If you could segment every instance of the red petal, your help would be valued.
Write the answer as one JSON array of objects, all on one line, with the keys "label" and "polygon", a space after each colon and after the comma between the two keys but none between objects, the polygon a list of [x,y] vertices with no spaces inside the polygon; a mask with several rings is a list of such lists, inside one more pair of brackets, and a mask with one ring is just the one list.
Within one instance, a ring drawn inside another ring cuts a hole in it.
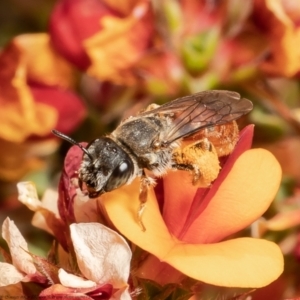
[{"label": "red petal", "polygon": [[[59,184],[59,194],[58,205],[59,213],[62,219],[68,223],[71,223],[75,222],[75,219],[73,207],[73,201],[76,194],[76,187],[72,181],[73,180],[78,178],[77,172],[79,168],[80,164],[82,160],[82,150],[77,146],[72,146],[68,152],[65,159],[63,172],[62,172]],[[86,143],[82,143],[83,146],[86,146]]]},{"label": "red petal", "polygon": [[55,48],[67,59],[80,68],[85,69],[90,65],[90,61],[85,51],[82,46],[82,41],[91,36],[101,29],[100,25],[100,21],[102,17],[108,14],[111,15],[117,15],[114,11],[106,6],[103,1],[95,0],[62,0],[57,3],[52,13],[50,21],[50,29],[51,38]]},{"label": "red petal", "polygon": [[59,117],[56,124],[55,128],[60,131],[67,134],[75,130],[84,119],[86,115],[86,110],[80,98],[74,93],[70,91],[64,90],[60,88],[41,86],[35,85],[31,85],[31,91],[34,97],[37,102],[46,104],[53,107],[57,112]]},{"label": "red petal", "polygon": [[244,152],[251,147],[254,127],[251,125],[243,129],[240,134],[240,139],[233,152],[228,158],[221,171],[218,177],[211,188],[203,189],[199,189],[191,184],[190,175],[185,172],[181,172],[177,171],[169,174],[164,178],[164,189],[165,201],[163,215],[165,221],[169,229],[176,237],[181,238],[188,230],[191,225],[201,214],[206,207],[217,190],[230,171],[237,158]]},{"label": "red petal", "polygon": [[93,291],[89,293],[87,294],[94,299],[98,299],[109,300],[111,298],[113,290],[113,286],[110,284],[106,284],[102,286],[99,286]]},{"label": "red petal", "polygon": [[189,228],[183,238],[184,241],[207,243],[211,243],[219,241],[228,236],[248,226],[260,217],[268,208],[276,195],[281,179],[281,169],[279,164],[273,155],[265,149],[251,149],[242,154],[236,161],[233,167],[226,178],[222,183],[205,208],[194,222]]}]

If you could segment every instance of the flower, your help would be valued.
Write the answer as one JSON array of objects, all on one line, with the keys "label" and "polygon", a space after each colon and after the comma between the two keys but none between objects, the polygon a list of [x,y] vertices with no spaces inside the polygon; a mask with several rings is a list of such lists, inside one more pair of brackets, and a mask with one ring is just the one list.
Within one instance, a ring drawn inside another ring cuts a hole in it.
[{"label": "flower", "polygon": [[88,74],[102,81],[106,80],[110,80],[116,83],[132,83],[133,77],[128,70],[140,59],[146,49],[148,48],[153,29],[152,18],[152,14],[150,8],[150,1],[146,0],[125,1],[122,5],[118,1],[100,0],[63,0],[56,5],[52,13],[50,23],[50,31],[51,39],[55,48],[67,59],[81,69],[86,70]]},{"label": "flower", "polygon": [[[7,47],[2,52],[0,58],[1,67],[0,80],[2,88],[1,97],[1,101],[5,109],[1,110],[1,125],[0,137],[4,139],[16,142],[20,142],[33,135],[42,136],[49,134],[50,130],[58,125],[58,120],[61,124],[60,129],[63,130],[68,129],[69,133],[80,122],[85,115],[85,110],[79,99],[73,94],[65,90],[71,88],[73,84],[72,74],[72,70],[69,64],[54,51],[50,44],[48,34],[29,34],[15,37]],[[71,119],[68,114],[73,114]]]},{"label": "flower", "polygon": [[19,182],[17,186],[19,197],[18,195],[18,200],[25,205],[31,210],[35,212],[32,220],[32,224],[36,227],[46,231],[51,234],[55,236],[58,241],[65,250],[68,251],[67,240],[65,234],[68,230],[68,224],[62,221],[60,217],[58,212],[57,203],[58,193],[52,189],[47,189],[44,194],[42,201],[39,200],[36,189],[35,185],[31,182]]},{"label": "flower", "polygon": [[[90,296],[84,299],[94,299],[93,297],[102,296],[101,299],[118,299],[122,300],[131,299],[128,289],[127,281],[129,276],[131,255],[131,251],[124,238],[112,230],[98,223],[81,223],[79,224],[71,224],[70,229],[71,237],[76,256],[78,267],[83,277],[68,273],[64,269],[60,269],[58,274],[60,283],[49,287],[42,292],[40,296],[45,296],[63,295],[66,297],[73,295],[75,293]],[[103,297],[104,292],[107,297]]]},{"label": "flower", "polygon": [[[199,189],[192,185],[189,175],[181,171],[171,172],[165,176],[155,189],[150,189],[146,209],[142,217],[147,231],[142,231],[137,221],[136,215],[139,204],[139,179],[114,191],[104,194],[96,200],[89,200],[93,205],[89,208],[91,213],[96,210],[97,202],[99,206],[103,205],[111,222],[111,226],[115,227],[129,240],[139,247],[152,254],[147,258],[135,273],[136,276],[152,279],[159,283],[177,282],[185,275],[204,282],[220,286],[237,287],[262,287],[274,281],[283,271],[283,257],[279,247],[275,244],[266,240],[250,238],[237,238],[229,240],[224,239],[249,225],[257,219],[266,211],[277,191],[281,177],[281,170],[278,163],[271,153],[262,149],[250,149],[253,130],[251,125],[241,132],[240,139],[235,149],[226,161],[219,176],[210,189]],[[80,148],[76,146],[71,148],[66,158],[64,170],[60,188],[64,191],[64,196],[59,198],[60,207],[66,207],[62,211],[64,218],[71,215],[81,193],[69,184],[77,176],[76,171],[80,163],[82,155]],[[86,211],[87,216],[92,215]]]},{"label": "flower", "polygon": [[[130,269],[131,251],[126,241],[119,234],[99,223],[82,223],[70,225],[70,235],[74,252],[76,257],[76,263],[80,272],[81,276],[78,275],[78,271],[68,272],[64,269],[72,270],[72,264],[74,269],[75,263],[63,266],[63,259],[60,263],[60,267],[55,266],[46,260],[38,257],[29,253],[27,243],[13,222],[7,218],[4,222],[2,228],[2,235],[9,245],[12,260],[12,264],[8,262],[0,262],[0,287],[8,287],[0,290],[1,297],[9,291],[14,291],[15,286],[20,282],[34,282],[43,286],[42,292],[38,295],[41,297],[62,296],[66,297],[75,295],[86,297],[83,299],[93,299],[101,296],[101,299],[120,299],[122,300],[131,299],[128,289],[127,281]],[[72,257],[73,257],[70,250],[68,263]],[[20,293],[23,296],[30,296],[24,290],[24,294]]]},{"label": "flower", "polygon": [[2,227],[2,236],[6,241],[10,250],[11,259],[11,263],[7,262],[0,262],[0,287],[18,283],[21,281],[25,282],[30,281],[36,277],[37,271],[32,258],[28,252],[28,248],[27,243],[14,223],[7,217],[4,221]]},{"label": "flower", "polygon": [[48,34],[29,34],[15,37],[11,42],[0,54],[0,81],[1,89],[0,102],[2,108],[0,114],[0,143],[2,151],[0,162],[0,177],[10,180],[16,180],[30,170],[41,167],[42,161],[35,156],[47,155],[57,148],[58,143],[50,133],[51,129],[56,128],[68,133],[78,126],[85,116],[85,109],[81,101],[71,90],[74,83],[71,66],[51,48]]},{"label": "flower", "polygon": [[298,47],[294,47],[294,45],[299,43],[300,39],[300,32],[299,23],[300,17],[299,10],[300,8],[298,0],[284,0],[280,1],[264,0],[265,1],[255,0],[254,3],[254,19],[256,24],[262,31],[269,42],[269,52],[270,54],[268,58],[262,65],[262,70],[267,73],[273,75],[290,77],[295,75],[299,72],[300,66],[300,51]]},{"label": "flower", "polygon": [[150,191],[146,209],[143,216],[146,232],[142,232],[135,217],[138,205],[139,189],[139,183],[137,179],[133,184],[103,195],[100,200],[106,209],[109,217],[117,229],[128,239],[157,258],[150,257],[140,269],[138,275],[166,283],[167,278],[172,278],[172,271],[163,273],[167,267],[166,263],[189,277],[215,285],[231,287],[262,287],[274,281],[283,271],[283,256],[278,246],[271,242],[259,239],[249,238],[224,239],[249,225],[266,211],[277,191],[281,177],[281,170],[277,161],[268,151],[261,149],[246,150],[251,146],[252,128],[248,127],[241,134],[240,140],[235,149],[225,164],[218,178],[214,183],[211,189],[198,189],[190,184],[190,178],[183,172],[172,172],[163,179],[164,193],[164,201],[162,214],[159,208],[157,197],[154,190]]}]

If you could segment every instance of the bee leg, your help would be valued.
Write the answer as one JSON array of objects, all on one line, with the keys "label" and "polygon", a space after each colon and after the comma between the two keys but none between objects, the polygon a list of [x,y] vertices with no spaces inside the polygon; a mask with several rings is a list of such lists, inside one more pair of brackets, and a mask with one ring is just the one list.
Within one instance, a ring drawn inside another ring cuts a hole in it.
[{"label": "bee leg", "polygon": [[201,177],[202,175],[200,170],[198,166],[196,165],[192,166],[194,167],[193,171],[192,182],[193,185],[197,185],[201,179]]},{"label": "bee leg", "polygon": [[172,168],[175,169],[184,171],[188,171],[192,173],[193,177],[192,176],[192,181],[193,185],[196,185],[200,179],[202,175],[201,176],[201,172],[198,166],[197,165],[189,164],[172,164]]},{"label": "bee leg", "polygon": [[138,222],[141,227],[142,231],[146,231],[146,229],[143,223],[142,218],[143,212],[144,212],[147,200],[148,188],[147,184],[145,182],[144,178],[142,178],[140,187],[139,202],[140,200],[139,210],[138,208],[137,214]]},{"label": "bee leg", "polygon": [[142,218],[143,213],[145,209],[147,200],[148,192],[149,187],[154,185],[153,184],[155,183],[153,179],[151,177],[147,177],[144,170],[141,179],[141,181],[139,197],[140,205],[137,214],[138,222],[141,227],[142,231],[146,231],[146,228],[143,223]]},{"label": "bee leg", "polygon": [[182,148],[175,149],[173,153],[172,158],[173,162],[172,167],[176,169],[181,170],[189,171],[192,175],[192,184],[201,187],[209,187],[212,181],[215,180],[218,175],[220,169],[218,156],[214,147],[210,141],[206,137],[204,139],[197,141],[186,146]]}]

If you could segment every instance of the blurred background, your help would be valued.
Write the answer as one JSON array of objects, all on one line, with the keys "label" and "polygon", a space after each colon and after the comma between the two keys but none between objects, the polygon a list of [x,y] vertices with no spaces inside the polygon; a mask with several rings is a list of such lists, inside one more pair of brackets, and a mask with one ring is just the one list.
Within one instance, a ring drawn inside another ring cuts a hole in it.
[{"label": "blurred background", "polygon": [[[225,89],[239,92],[254,103],[253,112],[239,120],[240,128],[250,123],[256,124],[253,146],[269,149],[277,158],[283,169],[282,184],[272,205],[264,217],[242,234],[266,238],[279,244],[285,256],[285,272],[278,280],[269,286],[251,294],[254,299],[284,299],[300,297],[300,77],[300,2],[296,0],[138,0],[127,0],[120,2],[116,0],[12,0],[0,2],[0,223],[8,216],[14,220],[30,244],[30,249],[37,254],[45,254],[52,240],[46,233],[34,228],[30,223],[32,213],[17,200],[16,182],[27,180],[35,181],[40,197],[47,188],[56,186],[63,159],[70,145],[53,136],[50,130],[55,128],[78,141],[90,141],[99,136],[111,132],[124,117],[132,115],[153,102],[161,104],[182,96],[209,89]],[[207,286],[205,291],[209,297],[233,297],[235,291]]]}]

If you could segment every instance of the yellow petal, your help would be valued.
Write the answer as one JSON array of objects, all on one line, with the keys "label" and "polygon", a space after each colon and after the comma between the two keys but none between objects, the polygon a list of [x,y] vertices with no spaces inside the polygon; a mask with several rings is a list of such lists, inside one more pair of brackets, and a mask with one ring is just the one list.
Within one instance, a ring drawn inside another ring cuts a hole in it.
[{"label": "yellow petal", "polygon": [[125,17],[121,18],[110,16],[106,16],[101,19],[101,23],[102,29],[92,36],[84,41],[83,45],[91,61],[91,64],[87,71],[89,75],[93,76],[100,80],[112,80],[118,83],[123,83],[132,84],[135,80],[129,69],[139,60],[147,48],[152,31],[151,11],[149,8],[149,3],[141,2],[134,7],[130,14]]},{"label": "yellow petal", "polygon": [[49,35],[45,33],[40,33],[38,34],[24,34],[16,37],[13,41],[14,46],[18,48],[22,57],[23,57],[26,63],[26,67],[27,77],[36,82],[41,82],[46,85],[55,86],[59,86],[65,88],[72,87],[74,83],[74,71],[70,64],[57,53],[52,47]]},{"label": "yellow petal", "polygon": [[284,7],[283,1],[266,0],[264,1],[256,1],[256,13],[267,26],[265,30],[265,33],[268,37],[271,50],[271,58],[262,64],[262,69],[267,72],[273,74],[278,75],[278,74],[289,77],[294,75],[299,71],[300,65],[300,52],[299,47],[294,47],[295,44],[299,43],[300,39],[300,31],[294,23]]},{"label": "yellow petal", "polygon": [[208,243],[218,241],[248,226],[262,215],[270,205],[274,198],[278,190],[281,179],[281,169],[279,163],[271,153],[263,149],[252,149],[243,153],[237,160],[231,170],[201,214],[194,222],[183,237],[183,240],[187,242],[197,242]]},{"label": "yellow petal", "polygon": [[139,206],[139,186],[140,182],[137,178],[131,185],[123,187],[112,192],[103,194],[99,200],[103,204],[106,209],[110,219],[120,232],[135,244],[157,256],[162,257],[166,255],[169,249],[173,247],[176,240],[169,232],[162,218],[156,199],[155,195],[152,189],[149,190],[148,200],[142,219],[147,231],[143,232],[137,220],[137,213]]},{"label": "yellow petal", "polygon": [[54,108],[41,103],[36,103],[32,93],[30,87],[27,83],[28,77],[28,64],[27,57],[14,41],[0,54],[0,83],[1,87],[0,102],[1,107],[0,114],[1,125],[0,128],[0,138],[7,141],[16,142],[22,142],[29,136],[33,134],[40,135],[47,135],[51,129],[56,124],[58,116]]},{"label": "yellow petal", "polygon": [[135,180],[133,184],[121,188],[117,190],[103,195],[100,200],[105,207],[110,218],[119,231],[131,241],[143,249],[157,256],[160,260],[168,263],[183,273],[196,279],[209,283],[222,286],[251,287],[259,287],[267,285],[274,280],[281,274],[283,267],[283,258],[278,246],[268,241],[252,239],[240,239],[207,245],[182,243],[170,234],[161,216],[155,197],[154,192],[150,189],[147,205],[143,217],[143,221],[146,228],[144,233],[138,224],[136,216],[138,207],[139,180]]},{"label": "yellow petal", "polygon": [[213,244],[198,245],[184,244],[178,244],[172,249],[165,259],[168,263],[185,274],[191,277],[214,285],[232,287],[262,287],[267,285],[278,278],[283,270],[283,256],[278,246],[274,243],[264,240],[249,238],[241,238]]}]

